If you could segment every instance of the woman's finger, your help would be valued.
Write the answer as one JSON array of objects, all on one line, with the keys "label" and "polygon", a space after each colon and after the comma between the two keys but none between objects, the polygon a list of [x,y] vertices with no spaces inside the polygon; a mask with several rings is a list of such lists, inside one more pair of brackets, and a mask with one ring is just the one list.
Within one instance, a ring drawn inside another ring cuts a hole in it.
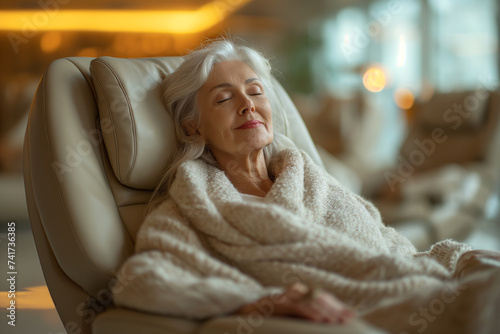
[{"label": "woman's finger", "polygon": [[326,292],[324,292],[317,298],[316,302],[321,309],[323,310],[323,314],[326,314],[326,318],[329,322],[342,323],[346,323],[354,317],[354,312],[339,300],[332,295]]},{"label": "woman's finger", "polygon": [[296,314],[298,316],[304,317],[313,321],[331,323],[335,324],[348,322],[353,316],[352,312],[345,307],[342,303],[329,293],[317,289],[315,292],[306,294],[303,299],[293,306],[293,310]]},{"label": "woman's finger", "polygon": [[278,312],[282,314],[287,314],[317,322],[322,322],[334,324],[347,323],[355,316],[354,312],[346,307],[342,302],[329,293],[320,289],[316,289],[310,288],[301,283],[297,283],[287,287],[285,291],[280,295],[276,301],[279,306]]}]

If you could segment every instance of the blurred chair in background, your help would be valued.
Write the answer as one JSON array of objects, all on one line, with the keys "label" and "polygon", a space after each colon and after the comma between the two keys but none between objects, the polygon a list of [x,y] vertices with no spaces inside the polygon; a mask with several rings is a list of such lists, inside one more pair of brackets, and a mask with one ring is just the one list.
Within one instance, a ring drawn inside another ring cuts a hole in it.
[{"label": "blurred chair in background", "polygon": [[481,91],[464,91],[452,93],[436,93],[425,102],[417,103],[412,110],[413,117],[409,125],[409,131],[401,146],[393,168],[380,170],[363,162],[352,151],[365,152],[371,148],[356,146],[368,144],[355,141],[354,137],[369,128],[371,137],[381,135],[363,114],[366,104],[361,95],[347,100],[329,96],[322,98],[294,97],[303,116],[327,171],[350,189],[367,197],[380,209],[386,223],[395,227],[412,241],[418,249],[424,250],[439,240],[449,238],[464,240],[485,220],[495,217],[498,213],[498,193],[500,181],[500,98],[499,92]]},{"label": "blurred chair in background", "polygon": [[498,187],[500,180],[500,96],[499,92],[477,91],[465,91],[463,92],[435,94],[429,101],[416,105],[414,112],[415,116],[408,135],[401,148],[396,167],[392,170],[384,173],[383,184],[373,196],[374,201],[380,210],[386,223],[396,226],[411,238],[419,249],[424,249],[439,240],[449,238],[463,240],[486,219],[492,219],[498,212]]}]

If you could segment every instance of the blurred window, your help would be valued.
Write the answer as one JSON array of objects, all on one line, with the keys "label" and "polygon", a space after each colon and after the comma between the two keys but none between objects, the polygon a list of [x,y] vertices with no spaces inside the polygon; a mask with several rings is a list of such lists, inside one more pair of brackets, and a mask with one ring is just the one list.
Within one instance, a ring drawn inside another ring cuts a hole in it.
[{"label": "blurred window", "polygon": [[[377,0],[343,8],[337,11],[324,21],[322,32],[323,40],[321,55],[323,70],[318,73],[325,89],[331,94],[344,99],[354,96],[362,96],[364,104],[364,126],[354,136],[361,155],[371,154],[376,162],[382,164],[395,159],[406,131],[406,117],[412,114],[400,109],[411,109],[415,100],[428,98],[434,91],[444,91],[474,89],[486,80],[493,89],[498,81],[498,54],[497,47],[498,31],[496,19],[498,0]],[[385,76],[379,76],[380,68]]]},{"label": "blurred window", "polygon": [[[420,89],[420,84],[422,81],[422,41],[421,24],[422,8],[421,1],[417,0],[397,1],[378,1],[374,3],[369,7],[369,11],[383,23],[383,27],[381,32],[377,37],[371,60],[373,62],[382,64],[387,73],[391,84],[394,88],[403,87],[409,89],[414,93],[418,93]],[[392,7],[394,3],[399,3],[398,7]]]},{"label": "blurred window", "polygon": [[323,28],[323,36],[324,44],[322,57],[326,70],[322,73],[325,86],[332,92],[338,95],[343,95],[358,89],[360,84],[359,75],[359,67],[364,65],[368,60],[368,54],[367,49],[369,45],[369,39],[363,31],[366,20],[366,15],[362,9],[349,7],[340,11],[333,17],[326,21]]},{"label": "blurred window", "polygon": [[323,42],[322,57],[325,69],[322,74],[325,87],[333,92],[344,94],[362,88],[362,73],[370,64],[377,64],[384,68],[388,77],[388,84],[394,88],[405,87],[418,96],[422,88],[422,83],[430,83],[439,91],[474,89],[481,78],[487,76],[491,81],[498,82],[498,33],[496,17],[498,3],[494,0],[447,0],[384,0],[372,2],[362,6],[346,7],[325,21],[323,28]]},{"label": "blurred window", "polygon": [[497,61],[498,55],[498,34],[496,18],[497,4],[495,0],[483,0],[479,1],[469,0],[429,0],[433,26],[431,55],[432,63],[432,80],[438,90],[446,91],[453,90],[474,89],[482,78],[486,76],[497,83],[498,77],[498,65]]}]

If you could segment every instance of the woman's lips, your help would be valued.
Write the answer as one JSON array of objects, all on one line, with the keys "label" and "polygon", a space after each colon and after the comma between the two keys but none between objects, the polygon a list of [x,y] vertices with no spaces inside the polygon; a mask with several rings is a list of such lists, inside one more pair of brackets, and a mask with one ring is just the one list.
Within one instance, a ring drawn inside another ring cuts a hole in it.
[{"label": "woman's lips", "polygon": [[261,121],[255,120],[249,120],[237,128],[235,129],[246,129],[255,128],[263,124]]}]

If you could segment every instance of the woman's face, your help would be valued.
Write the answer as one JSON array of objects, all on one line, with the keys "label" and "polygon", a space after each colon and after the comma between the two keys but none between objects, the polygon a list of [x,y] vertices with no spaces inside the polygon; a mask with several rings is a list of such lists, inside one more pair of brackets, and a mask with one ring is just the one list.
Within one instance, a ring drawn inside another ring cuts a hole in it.
[{"label": "woman's face", "polygon": [[263,86],[256,73],[246,64],[240,61],[226,61],[215,64],[208,79],[198,92],[198,106],[200,114],[200,124],[197,130],[209,145],[212,151],[217,158],[224,156],[229,157],[258,151],[272,142],[273,138],[271,107]]}]

